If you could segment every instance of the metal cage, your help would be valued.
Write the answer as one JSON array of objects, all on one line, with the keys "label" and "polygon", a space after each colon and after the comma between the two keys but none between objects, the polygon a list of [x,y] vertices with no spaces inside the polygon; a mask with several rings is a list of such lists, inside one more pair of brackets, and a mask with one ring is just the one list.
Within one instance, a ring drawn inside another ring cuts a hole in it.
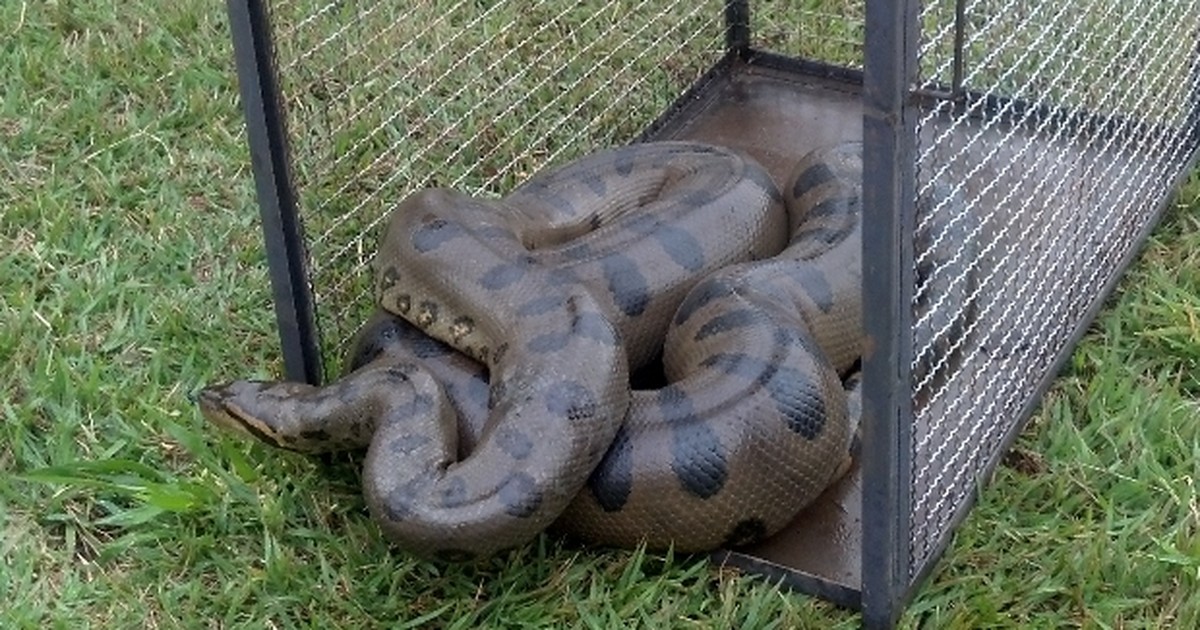
[{"label": "metal cage", "polygon": [[797,156],[824,143],[861,137],[864,142],[864,295],[871,352],[865,359],[862,462],[781,534],[754,547],[719,552],[722,560],[862,611],[867,626],[889,627],[952,538],[953,531],[1147,235],[1200,148],[1200,6],[1187,0],[850,0],[685,2],[681,0],[600,0],[584,3],[473,1],[398,3],[379,0],[227,0],[287,377],[315,383],[363,316],[374,237],[391,204],[418,187],[445,184],[483,195],[500,193],[542,167],[610,144],[649,139],[690,138],[741,148],[781,177]]}]

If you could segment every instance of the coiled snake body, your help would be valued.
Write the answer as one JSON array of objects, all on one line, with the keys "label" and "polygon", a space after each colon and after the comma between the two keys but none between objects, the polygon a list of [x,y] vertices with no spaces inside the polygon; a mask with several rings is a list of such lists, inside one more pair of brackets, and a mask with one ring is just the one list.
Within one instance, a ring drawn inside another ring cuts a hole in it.
[{"label": "coiled snake body", "polygon": [[[600,153],[536,177],[500,201],[483,201],[441,189],[417,193],[397,207],[376,260],[381,311],[360,330],[344,376],[326,387],[241,380],[202,391],[201,408],[208,419],[286,448],[307,452],[368,446],[363,475],[367,503],[389,538],[409,552],[461,560],[520,544],[550,525],[587,540],[610,545],[700,550],[751,542],[779,530],[843,471],[855,425],[840,378],[861,355],[860,146],[843,144],[802,158],[782,195],[762,168],[739,154],[703,144],[645,143]],[[631,392],[628,372],[659,356],[666,382]]]}]

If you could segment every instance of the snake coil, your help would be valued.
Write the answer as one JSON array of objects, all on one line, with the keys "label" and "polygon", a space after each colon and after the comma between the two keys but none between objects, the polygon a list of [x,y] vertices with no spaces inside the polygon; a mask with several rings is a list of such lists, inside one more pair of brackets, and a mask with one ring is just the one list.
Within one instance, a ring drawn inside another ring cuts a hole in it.
[{"label": "snake coil", "polygon": [[[454,560],[473,558],[523,543],[549,526],[594,543],[694,551],[752,542],[778,531],[844,471],[857,421],[842,380],[861,354],[861,145],[847,144],[818,150],[800,159],[782,194],[762,167],[736,152],[696,143],[662,141],[601,152],[535,177],[501,200],[482,200],[439,188],[415,193],[395,209],[376,261],[379,310],[355,337],[344,377],[322,388],[287,382],[236,381],[201,391],[200,408],[210,421],[302,453],[367,447],[363,492],[374,516],[390,540],[412,553]],[[630,389],[629,373],[661,356],[662,380],[644,389]]]}]

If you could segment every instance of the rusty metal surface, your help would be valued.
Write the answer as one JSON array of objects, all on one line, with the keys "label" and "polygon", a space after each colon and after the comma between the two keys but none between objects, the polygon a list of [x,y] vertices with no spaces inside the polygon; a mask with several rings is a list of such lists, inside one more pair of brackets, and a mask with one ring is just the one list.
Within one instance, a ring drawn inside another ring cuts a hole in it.
[{"label": "rusty metal surface", "polygon": [[[862,115],[858,87],[848,82],[805,76],[783,70],[736,64],[728,74],[711,83],[706,91],[675,114],[655,134],[656,139],[690,139],[731,147],[751,155],[766,167],[778,183],[782,183],[798,159],[812,149],[841,141],[862,139]],[[860,468],[856,464],[851,471],[794,520],[788,528],[770,539],[750,547],[716,554],[717,561],[763,574],[847,606],[857,607],[861,580],[862,484]]]}]

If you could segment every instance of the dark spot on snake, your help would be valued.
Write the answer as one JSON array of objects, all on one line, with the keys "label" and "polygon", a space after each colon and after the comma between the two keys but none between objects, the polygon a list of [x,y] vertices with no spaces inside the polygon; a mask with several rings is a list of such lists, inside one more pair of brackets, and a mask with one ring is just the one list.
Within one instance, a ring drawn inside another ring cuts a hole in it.
[{"label": "dark spot on snake", "polygon": [[[589,171],[581,175],[582,182],[596,195],[601,197],[605,195],[607,191],[607,185],[604,177],[598,171]],[[599,217],[595,215],[592,218],[592,226],[594,230],[599,227]]]},{"label": "dark spot on snake", "polygon": [[388,413],[386,420],[391,421],[407,421],[412,418],[425,415],[431,412],[434,407],[434,402],[433,398],[426,394],[418,394],[413,396],[410,401],[400,406],[395,408]]},{"label": "dark spot on snake", "polygon": [[472,561],[476,558],[476,554],[470,551],[458,549],[440,549],[433,553],[437,560],[450,563],[460,563]]},{"label": "dark spot on snake", "polygon": [[704,251],[699,242],[687,231],[676,227],[663,225],[653,233],[653,237],[657,240],[672,260],[681,267],[690,271],[698,271],[703,268],[705,261]]},{"label": "dark spot on snake", "polygon": [[430,443],[431,439],[427,436],[419,434],[406,434],[394,439],[388,443],[388,447],[389,451],[395,454],[404,455],[410,454],[420,448]]},{"label": "dark spot on snake", "polygon": [[446,242],[462,234],[463,230],[458,224],[442,219],[436,219],[420,226],[413,232],[410,239],[413,247],[419,252],[427,252],[437,248]]},{"label": "dark spot on snake", "polygon": [[623,425],[618,431],[615,438],[598,466],[590,475],[587,484],[591,493],[601,508],[606,512],[614,512],[622,509],[628,500],[632,490],[633,480],[633,444],[626,429]]},{"label": "dark spot on snake", "polygon": [[726,280],[719,278],[714,278],[702,282],[691,290],[679,307],[674,318],[674,324],[679,325],[685,322],[696,311],[715,300],[733,294],[733,288]]},{"label": "dark spot on snake", "polygon": [[694,414],[694,409],[685,391],[674,385],[668,384],[659,390],[656,395],[660,413],[667,423],[673,423],[685,420]]},{"label": "dark spot on snake", "polygon": [[708,320],[695,334],[694,340],[698,341],[714,335],[742,328],[761,322],[764,318],[760,312],[748,309],[740,309],[722,313]]},{"label": "dark spot on snake", "polygon": [[397,522],[402,521],[410,516],[416,511],[415,507],[421,494],[430,484],[432,480],[428,474],[422,474],[393,488],[383,500],[382,507],[388,520]]},{"label": "dark spot on snake", "polygon": [[817,162],[800,173],[794,180],[791,193],[794,198],[799,198],[809,191],[823,184],[836,180],[837,178],[836,174],[824,162]]},{"label": "dark spot on snake", "polygon": [[524,460],[532,453],[534,444],[528,435],[518,429],[510,428],[505,428],[498,431],[496,436],[497,444],[501,450],[516,460]]},{"label": "dark spot on snake", "polygon": [[717,369],[730,376],[735,376],[755,382],[769,367],[765,361],[742,353],[716,353],[701,361],[701,367]]},{"label": "dark spot on snake", "polygon": [[561,286],[580,283],[578,277],[572,272],[566,269],[558,268],[553,268],[548,271],[547,276],[548,283],[552,286]]},{"label": "dark spot on snake", "polygon": [[313,441],[324,442],[329,440],[331,436],[327,431],[320,429],[316,429],[314,430],[305,430],[300,432],[299,436],[303,439]]},{"label": "dark spot on snake", "polygon": [[401,294],[394,297],[394,307],[395,311],[401,314],[407,314],[411,309],[411,296],[407,294]]},{"label": "dark spot on snake", "polygon": [[649,289],[648,284],[636,262],[622,254],[612,254],[604,258],[601,262],[601,267],[611,295],[618,308],[626,315],[632,317],[642,314],[650,301]]},{"label": "dark spot on snake", "polygon": [[834,228],[820,227],[801,230],[794,235],[792,242],[796,242],[813,240],[832,245],[836,244],[843,240],[851,232],[851,225],[839,228]]},{"label": "dark spot on snake", "polygon": [[578,313],[572,320],[571,331],[586,338],[596,341],[608,346],[616,346],[618,342],[613,329],[605,317],[598,313],[592,312]]},{"label": "dark spot on snake", "polygon": [[[814,374],[785,365],[779,365],[742,353],[718,353],[708,357],[700,363],[703,367],[721,370],[725,374],[738,377],[755,383],[764,388],[775,404],[789,430],[808,439],[814,439],[823,431],[827,410],[820,389],[814,381]],[[815,344],[804,330],[791,330],[780,327],[775,330],[775,342],[780,345],[799,345],[812,357],[822,356],[813,352]]]},{"label": "dark spot on snake", "polygon": [[405,486],[401,486],[394,489],[386,498],[383,502],[382,506],[388,520],[395,522],[399,522],[409,517],[413,512],[413,505],[416,499],[415,495],[410,489]]},{"label": "dark spot on snake", "polygon": [[479,227],[475,230],[478,235],[486,239],[493,240],[515,240],[515,234],[509,229],[494,225],[485,225]]},{"label": "dark spot on snake", "polygon": [[819,218],[829,217],[842,215],[853,216],[858,216],[860,212],[861,197],[856,196],[848,197],[832,197],[824,199],[811,208],[806,218],[812,217]]},{"label": "dark spot on snake", "polygon": [[628,230],[644,235],[652,234],[662,223],[660,219],[650,214],[635,214],[622,221],[621,226]]},{"label": "dark spot on snake", "polygon": [[508,200],[513,201],[514,197],[519,198],[520,195],[527,195],[556,209],[573,207],[571,200],[561,194],[559,189],[561,185],[558,181],[562,178],[555,172],[548,172],[536,176],[517,188]]},{"label": "dark spot on snake", "polygon": [[594,255],[594,250],[586,243],[576,243],[562,250],[562,255],[569,260],[578,261],[587,259]]},{"label": "dark spot on snake", "polygon": [[415,317],[416,325],[427,327],[432,325],[438,320],[439,308],[437,303],[428,300],[420,302]]},{"label": "dark spot on snake", "polygon": [[596,413],[596,402],[590,391],[579,383],[569,380],[563,380],[556,387],[552,387],[546,394],[545,402],[547,410],[560,417],[564,417],[573,422],[585,421],[591,419]]},{"label": "dark spot on snake", "polygon": [[713,202],[716,198],[714,191],[706,187],[700,187],[686,192],[681,195],[678,202],[686,207],[695,208],[707,205]]},{"label": "dark spot on snake", "polygon": [[723,543],[724,547],[738,547],[755,543],[761,541],[766,535],[767,529],[764,521],[757,518],[749,518],[738,522],[727,535]]},{"label": "dark spot on snake", "polygon": [[409,342],[409,347],[415,356],[422,359],[449,355],[455,352],[451,347],[437,340],[423,334],[419,337],[414,336]]},{"label": "dark spot on snake", "polygon": [[561,350],[567,346],[570,340],[570,336],[566,333],[558,332],[556,333],[547,333],[536,336],[527,342],[526,348],[533,352],[541,354],[555,352]]},{"label": "dark spot on snake", "polygon": [[528,269],[527,265],[520,263],[503,263],[494,267],[484,274],[480,281],[480,285],[484,288],[490,290],[497,290],[505,288],[520,280],[526,273]]},{"label": "dark spot on snake", "polygon": [[468,495],[466,481],[460,477],[453,477],[445,481],[445,487],[440,491],[441,497],[442,507],[447,508],[456,508],[466,504]]},{"label": "dark spot on snake", "polygon": [[555,174],[551,171],[541,171],[514,190],[512,194],[526,194],[532,196],[537,196],[550,189],[549,182],[553,180],[552,175]]},{"label": "dark spot on snake", "polygon": [[530,300],[519,307],[517,314],[522,317],[540,315],[564,307],[564,299],[559,296],[543,296]]},{"label": "dark spot on snake", "polygon": [[773,335],[775,343],[781,346],[785,346],[798,345],[807,353],[814,358],[824,356],[823,351],[812,335],[808,332],[806,328],[798,327],[776,326]]},{"label": "dark spot on snake", "polygon": [[765,169],[756,167],[755,165],[747,162],[743,176],[757,184],[769,197],[775,203],[783,203],[783,195],[774,180]]},{"label": "dark spot on snake", "polygon": [[404,365],[389,365],[384,370],[388,377],[388,378],[397,380],[401,382],[407,382],[410,380],[408,372],[410,366]]},{"label": "dark spot on snake", "polygon": [[501,482],[497,495],[504,509],[505,513],[516,518],[526,518],[534,514],[540,505],[542,497],[533,478],[524,472],[513,472]]},{"label": "dark spot on snake", "polygon": [[803,290],[823,312],[828,312],[834,307],[834,297],[832,288],[823,271],[815,265],[810,264],[796,265],[789,275],[801,286]]},{"label": "dark spot on snake", "polygon": [[761,381],[775,403],[789,430],[807,439],[812,440],[819,436],[823,430],[827,414],[827,409],[820,390],[809,375],[803,371],[784,366],[771,371],[770,376]]},{"label": "dark spot on snake", "polygon": [[627,176],[632,173],[635,167],[635,158],[640,150],[635,146],[628,146],[617,150],[613,154],[613,166],[615,171],[622,176]]},{"label": "dark spot on snake", "polygon": [[509,344],[507,342],[503,342],[492,352],[492,363],[499,363],[503,358],[507,352],[509,348]]},{"label": "dark spot on snake", "polygon": [[685,491],[704,500],[717,494],[723,486],[728,476],[728,470],[725,450],[713,428],[694,412],[686,396],[681,390],[669,385],[659,391],[659,402],[661,413],[668,421],[671,428],[671,467]]}]

